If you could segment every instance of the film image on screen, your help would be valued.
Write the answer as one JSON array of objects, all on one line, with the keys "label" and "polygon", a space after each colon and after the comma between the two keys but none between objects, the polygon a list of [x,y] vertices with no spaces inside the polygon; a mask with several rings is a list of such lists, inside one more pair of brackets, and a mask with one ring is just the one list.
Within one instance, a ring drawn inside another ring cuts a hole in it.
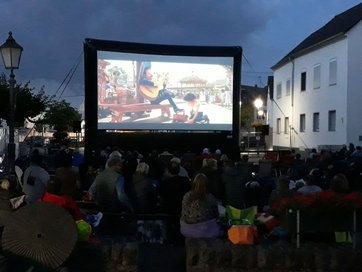
[{"label": "film image on screen", "polygon": [[141,54],[119,52],[97,51],[97,71],[98,129],[105,130],[172,130],[209,131],[213,130],[226,131],[232,131],[233,107],[233,57],[187,56],[180,56]]}]

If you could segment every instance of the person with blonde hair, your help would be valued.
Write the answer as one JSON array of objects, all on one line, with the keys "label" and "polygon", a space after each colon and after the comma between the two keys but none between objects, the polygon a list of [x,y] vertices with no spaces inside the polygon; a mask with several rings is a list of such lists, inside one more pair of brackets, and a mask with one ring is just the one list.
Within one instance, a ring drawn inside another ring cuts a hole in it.
[{"label": "person with blonde hair", "polygon": [[141,162],[137,165],[135,173],[132,176],[132,183],[131,198],[135,211],[143,213],[153,212],[156,210],[157,202],[157,195],[156,189],[153,185],[153,181],[148,175],[150,167],[146,162]]},{"label": "person with blonde hair", "polygon": [[148,164],[144,162],[140,162],[137,166],[136,169],[136,173],[142,174],[143,175],[147,175],[149,171],[149,166]]},{"label": "person with blonde hair", "polygon": [[209,167],[216,170],[218,168],[218,164],[216,159],[212,158],[206,158],[204,159],[203,160],[202,167]]},{"label": "person with blonde hair", "polygon": [[192,181],[191,190],[184,195],[182,203],[182,207],[180,225],[180,231],[185,237],[200,238],[207,238],[218,237],[220,234],[220,229],[217,220],[219,216],[218,209],[218,203],[216,199],[212,194],[208,193],[207,186],[208,188],[208,177],[204,174],[198,173]]},{"label": "person with blonde hair", "polygon": [[208,191],[213,195],[219,200],[222,201],[224,198],[224,185],[222,182],[221,177],[221,173],[218,168],[218,163],[216,159],[212,158],[207,158],[203,160],[203,164],[198,173],[202,173],[206,175],[208,179]]}]

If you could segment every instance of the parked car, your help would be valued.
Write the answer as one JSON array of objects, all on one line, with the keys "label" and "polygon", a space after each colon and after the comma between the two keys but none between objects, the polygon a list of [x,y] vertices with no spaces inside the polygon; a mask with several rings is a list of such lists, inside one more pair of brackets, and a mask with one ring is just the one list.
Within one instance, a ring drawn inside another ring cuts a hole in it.
[{"label": "parked car", "polygon": [[44,147],[42,146],[46,145],[46,138],[42,136],[29,136],[31,137],[27,137],[25,141],[26,141],[27,144],[32,146],[33,147]]}]

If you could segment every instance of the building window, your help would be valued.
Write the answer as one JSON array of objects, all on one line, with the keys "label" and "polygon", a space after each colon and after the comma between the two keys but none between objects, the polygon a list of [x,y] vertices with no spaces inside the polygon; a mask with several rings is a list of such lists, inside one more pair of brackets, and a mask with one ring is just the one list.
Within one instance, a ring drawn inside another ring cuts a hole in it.
[{"label": "building window", "polygon": [[277,99],[281,98],[282,94],[282,85],[283,84],[279,83],[277,85]]},{"label": "building window", "polygon": [[285,134],[289,134],[289,117],[285,117],[284,124],[284,132]]},{"label": "building window", "polygon": [[335,59],[331,59],[329,63],[329,85],[336,85],[337,83],[337,60]]},{"label": "building window", "polygon": [[336,111],[334,110],[330,111],[329,110],[328,117],[328,131],[336,131]]},{"label": "building window", "polygon": [[279,118],[277,118],[277,134],[280,134],[281,130],[281,119]]},{"label": "building window", "polygon": [[291,87],[291,81],[289,78],[286,82],[286,96],[289,96],[290,95]]},{"label": "building window", "polygon": [[305,114],[301,114],[300,117],[300,127],[299,131],[301,132],[305,132],[306,122],[306,118]]},{"label": "building window", "polygon": [[314,66],[313,81],[313,88],[316,89],[320,88],[321,80],[321,66],[322,65],[318,64]]},{"label": "building window", "polygon": [[313,130],[314,132],[318,132],[319,130],[319,113],[313,113]]},{"label": "building window", "polygon": [[302,72],[301,75],[301,91],[305,91],[306,89],[306,72]]}]

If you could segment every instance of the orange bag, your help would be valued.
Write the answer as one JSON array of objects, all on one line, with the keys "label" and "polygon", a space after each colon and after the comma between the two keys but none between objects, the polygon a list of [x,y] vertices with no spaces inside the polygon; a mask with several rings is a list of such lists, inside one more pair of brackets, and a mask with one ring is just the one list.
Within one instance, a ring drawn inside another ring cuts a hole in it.
[{"label": "orange bag", "polygon": [[234,244],[247,245],[252,245],[257,237],[257,230],[256,226],[240,225],[234,225],[229,228],[228,233],[228,237],[230,241]]}]

